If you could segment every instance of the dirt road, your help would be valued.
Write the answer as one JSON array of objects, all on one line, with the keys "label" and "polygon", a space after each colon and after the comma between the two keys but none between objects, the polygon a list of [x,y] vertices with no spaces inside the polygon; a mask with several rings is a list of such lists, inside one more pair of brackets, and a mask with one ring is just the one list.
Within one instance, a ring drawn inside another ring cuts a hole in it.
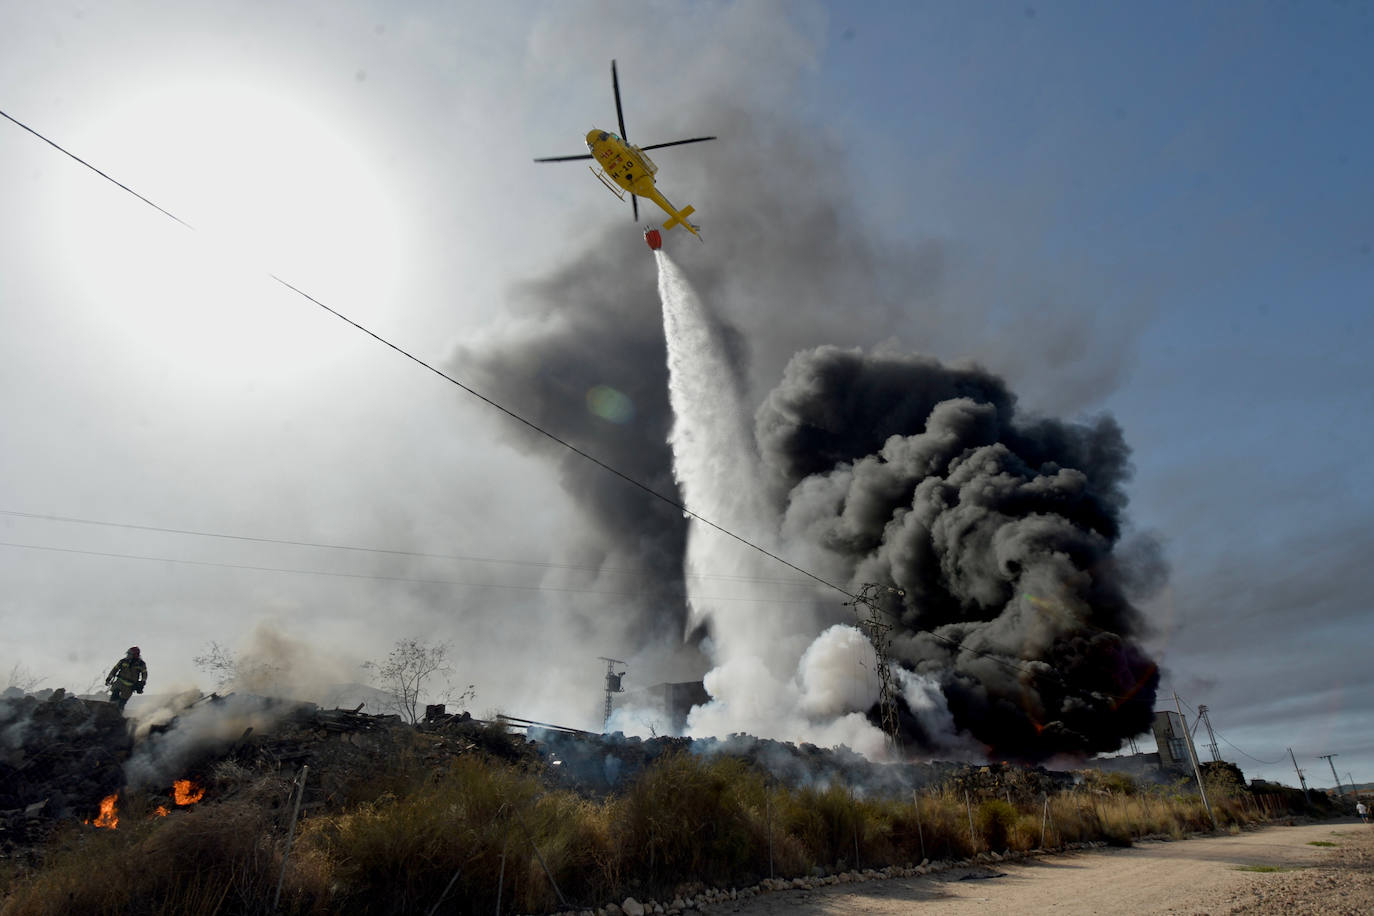
[{"label": "dirt road", "polygon": [[1268,827],[1234,836],[1207,837],[1175,842],[1148,841],[1126,849],[1099,849],[950,870],[937,874],[774,893],[714,908],[712,912],[765,916],[834,914],[970,916],[996,913],[1125,914],[1353,914],[1374,914],[1374,827],[1346,821],[1291,827]]}]

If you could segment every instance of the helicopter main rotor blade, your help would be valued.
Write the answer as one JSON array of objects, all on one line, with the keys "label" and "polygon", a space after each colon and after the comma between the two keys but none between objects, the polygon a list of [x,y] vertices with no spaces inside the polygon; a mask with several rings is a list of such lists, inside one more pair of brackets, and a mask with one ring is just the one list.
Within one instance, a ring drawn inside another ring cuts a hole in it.
[{"label": "helicopter main rotor blade", "polygon": [[581,155],[576,155],[556,157],[538,158],[532,160],[537,163],[554,162],[582,160],[586,160],[594,158],[591,154],[585,154]]},{"label": "helicopter main rotor blade", "polygon": [[612,60],[612,74],[613,90],[621,139],[628,142],[624,121],[615,60]]},{"label": "helicopter main rotor blade", "polygon": [[680,140],[640,147],[643,150],[648,150],[709,141],[718,138],[714,136],[703,137]]}]

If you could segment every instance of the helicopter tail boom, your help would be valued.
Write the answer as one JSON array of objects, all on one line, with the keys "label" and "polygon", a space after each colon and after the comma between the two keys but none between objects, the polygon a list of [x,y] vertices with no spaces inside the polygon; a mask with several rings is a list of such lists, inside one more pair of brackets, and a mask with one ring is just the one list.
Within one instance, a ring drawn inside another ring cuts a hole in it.
[{"label": "helicopter tail boom", "polygon": [[664,228],[670,230],[680,224],[681,224],[692,230],[692,224],[687,221],[687,217],[694,213],[694,209],[691,205],[687,205],[679,211],[674,212],[671,218],[664,223]]}]

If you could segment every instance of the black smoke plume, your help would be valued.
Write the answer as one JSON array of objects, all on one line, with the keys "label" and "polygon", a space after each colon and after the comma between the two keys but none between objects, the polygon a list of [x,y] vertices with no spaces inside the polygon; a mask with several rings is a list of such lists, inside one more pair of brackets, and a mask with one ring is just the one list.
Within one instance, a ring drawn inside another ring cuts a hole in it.
[{"label": "black smoke plume", "polygon": [[1119,556],[1129,454],[1118,425],[1108,416],[1084,423],[1018,418],[1015,398],[1001,379],[976,366],[950,367],[925,357],[822,347],[797,354],[757,415],[757,435],[773,496],[788,536],[819,545],[843,560],[855,590],[870,582],[887,587],[887,606],[900,623],[893,635],[894,657],[903,665],[938,681],[957,725],[1002,758],[1040,760],[1059,753],[1083,754],[1118,749],[1124,738],[1144,731],[1150,723],[1158,678],[1155,665],[1135,641],[1144,624],[1126,592],[1142,567]]}]

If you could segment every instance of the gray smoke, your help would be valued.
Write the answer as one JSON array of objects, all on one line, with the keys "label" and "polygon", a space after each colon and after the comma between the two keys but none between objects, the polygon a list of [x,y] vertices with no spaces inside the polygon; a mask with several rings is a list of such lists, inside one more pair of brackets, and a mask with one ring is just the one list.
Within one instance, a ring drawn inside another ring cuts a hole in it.
[{"label": "gray smoke", "polygon": [[[495,338],[459,347],[451,362],[473,385],[541,427],[661,493],[676,497],[667,438],[670,426],[663,337],[651,262],[634,226],[626,226],[619,238],[521,291],[513,305],[521,321]],[[631,580],[643,598],[627,607],[623,622],[629,643],[642,645],[656,639],[680,639],[687,621],[681,563],[687,530],[680,512],[551,441],[523,427],[509,425],[503,428],[517,448],[546,458],[556,467],[560,482],[580,512],[578,536],[569,540],[567,563],[614,569]]]},{"label": "gray smoke", "polygon": [[[797,354],[757,415],[757,437],[786,539],[814,544],[841,561],[852,590],[871,582],[888,588],[884,603],[900,625],[893,635],[894,655],[903,665],[938,682],[956,726],[985,744],[992,756],[1037,761],[1056,754],[1113,750],[1149,726],[1158,678],[1157,668],[1136,642],[1144,624],[1128,595],[1163,572],[1147,540],[1135,549],[1146,562],[1124,562],[1119,548],[1129,459],[1120,428],[1109,416],[1083,423],[1019,418],[1014,397],[1001,379],[976,366],[948,367],[927,357],[822,347]],[[921,724],[912,716],[907,730],[921,738]]]},{"label": "gray smoke", "polygon": [[[1063,500],[1067,529],[1089,532],[1097,550],[1120,568],[1119,519],[1127,461],[1119,432],[1109,420],[1086,426],[1014,418],[1015,399],[1006,384],[984,371],[905,356],[906,366],[872,355],[809,377],[813,398],[794,388],[810,372],[795,362],[777,391],[769,395],[793,355],[836,342],[878,355],[897,334],[938,353],[976,353],[1005,371],[1041,405],[1073,411],[1110,391],[1129,356],[1129,329],[1082,320],[1077,304],[1054,301],[1032,281],[1024,292],[989,288],[981,252],[964,240],[890,241],[866,232],[836,164],[845,153],[827,138],[718,101],[683,115],[682,127],[644,128],[640,141],[709,132],[721,134],[721,142],[664,151],[657,158],[661,186],[675,204],[695,204],[707,242],[700,246],[669,233],[666,240],[717,324],[725,361],[736,368],[749,409],[766,401],[758,431],[765,492],[777,514],[762,523],[804,536],[788,540],[789,558],[850,582],[878,581],[936,557],[934,548],[882,540],[894,500],[913,501],[902,474],[888,482],[881,451],[888,436],[921,434],[934,407],[962,397],[995,416],[993,422],[947,408],[940,422],[993,425],[987,442],[1000,443],[1031,470],[1053,460],[1065,469],[1061,489],[1077,474],[1089,481],[1093,499]],[[660,492],[681,499],[673,474],[662,319],[650,254],[617,201],[591,196],[588,204],[607,207],[603,230],[587,239],[573,259],[518,290],[507,307],[515,321],[469,339],[448,360],[448,369],[473,387]],[[522,451],[546,458],[580,513],[565,562],[634,570],[644,597],[613,609],[627,641],[642,647],[656,640],[677,640],[694,622],[688,610],[683,572],[688,529],[680,513],[555,444],[516,425],[503,423],[504,435]],[[919,713],[904,722],[926,747],[947,746],[936,733],[952,712],[962,728],[984,714],[961,678],[997,685],[1010,672],[982,656],[941,658],[938,639],[921,651],[902,640],[903,659],[919,669]],[[912,603],[920,593],[933,599],[920,624],[939,627],[991,622],[1009,590],[1034,584],[1032,572],[995,590],[973,569],[956,571],[957,594],[910,573]],[[1092,625],[1130,640],[1137,615],[1117,596],[1127,571],[1116,569],[1113,587],[1093,586],[1107,604],[1091,612]],[[836,492],[845,469],[871,456],[872,472],[829,513],[804,514],[810,487]],[[813,630],[814,610],[797,624],[802,648],[841,617],[827,604],[831,618]],[[1010,746],[984,737],[985,743],[1029,757],[1052,751],[1049,743],[1017,740]],[[934,683],[951,696],[948,710],[929,707]],[[990,716],[1001,715],[1005,689],[985,694]],[[1058,751],[1111,742],[1079,738],[1052,743]],[[588,633],[607,608],[584,608],[581,621]],[[788,403],[817,414],[788,427]],[[964,546],[970,551],[992,548],[979,528]],[[1033,523],[1027,519],[1012,530],[1031,548]],[[933,473],[958,491],[947,464]],[[1047,602],[1061,590],[1046,585],[1036,595]],[[963,588],[987,603],[965,607]],[[1017,310],[1035,298],[1034,321]],[[592,181],[573,169],[568,181]]]},{"label": "gray smoke", "polygon": [[136,731],[137,744],[124,765],[126,787],[131,788],[170,784],[173,780],[187,777],[189,768],[221,756],[236,742],[250,734],[270,732],[279,722],[306,705],[273,697],[238,694],[204,697],[193,689],[168,700],[140,717]]}]

